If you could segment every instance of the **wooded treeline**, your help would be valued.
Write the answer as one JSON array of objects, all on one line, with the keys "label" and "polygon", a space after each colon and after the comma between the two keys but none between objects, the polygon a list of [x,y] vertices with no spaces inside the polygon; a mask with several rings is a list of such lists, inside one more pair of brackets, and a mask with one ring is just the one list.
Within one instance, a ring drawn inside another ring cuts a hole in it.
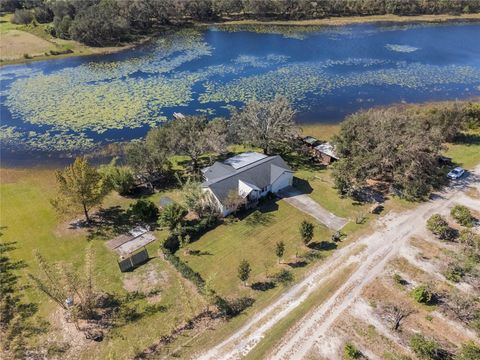
[{"label": "wooded treeline", "polygon": [[398,15],[449,14],[476,13],[480,11],[480,0],[320,0],[316,1],[304,0],[0,0],[0,11],[15,12],[12,22],[26,24],[36,21],[40,23],[52,23],[49,29],[52,34],[57,37],[77,40],[92,46],[102,46],[113,45],[126,41],[139,34],[149,33],[161,26],[186,23],[193,21],[213,21],[249,19],[290,20],[313,19],[329,17],[377,15],[393,14]]}]

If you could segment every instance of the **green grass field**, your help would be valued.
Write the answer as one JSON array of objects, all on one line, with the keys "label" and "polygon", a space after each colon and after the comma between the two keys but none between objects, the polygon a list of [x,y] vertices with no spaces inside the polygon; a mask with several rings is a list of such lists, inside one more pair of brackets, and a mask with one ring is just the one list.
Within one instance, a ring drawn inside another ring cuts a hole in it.
[{"label": "green grass field", "polygon": [[[208,232],[198,240],[188,245],[187,249],[193,251],[199,251],[206,254],[202,255],[186,255],[184,250],[179,251],[180,257],[206,279],[211,277],[216,290],[224,296],[240,295],[244,293],[249,293],[251,289],[246,289],[237,277],[237,268],[240,261],[245,258],[250,264],[252,268],[250,283],[267,280],[266,273],[271,275],[283,268],[293,269],[285,264],[279,264],[275,255],[275,246],[277,241],[284,241],[286,249],[282,263],[295,262],[295,254],[302,255],[309,250],[303,245],[299,233],[299,227],[303,219],[314,223],[313,219],[283,201],[269,201],[258,209],[271,218],[266,226],[261,224],[253,226],[249,226],[246,219],[229,224],[223,224]],[[330,242],[331,233],[327,228],[320,224],[316,224],[313,243]]]},{"label": "green grass field", "polygon": [[[26,283],[26,274],[39,272],[33,256],[33,250],[37,249],[48,261],[72,263],[76,268],[83,265],[85,250],[88,243],[85,232],[68,230],[67,221],[59,219],[49,202],[55,195],[55,182],[52,170],[11,170],[1,169],[0,202],[0,224],[4,227],[2,241],[16,241],[17,249],[11,254],[16,259],[23,259],[29,267],[22,271],[22,282]],[[144,285],[158,279],[158,286],[161,291],[156,303],[167,307],[167,311],[154,314],[113,330],[109,335],[108,339],[100,343],[92,343],[77,355],[81,358],[88,359],[97,358],[132,359],[136,350],[142,350],[157,340],[162,335],[168,334],[186,319],[192,317],[192,313],[204,308],[205,304],[202,297],[180,276],[172,266],[159,258],[153,258],[150,262],[131,273],[121,274],[117,264],[117,255],[106,248],[104,240],[91,240],[94,251],[96,267],[96,284],[101,290],[122,295],[126,293],[125,283]],[[51,322],[48,334],[39,337],[35,340],[42,343],[55,340],[63,342],[63,332],[53,317],[57,308],[53,303],[35,289],[30,288],[25,293],[25,301],[31,301],[39,305],[38,315]],[[121,203],[125,207],[130,201],[113,194],[105,200],[105,206]],[[153,243],[148,249],[151,256],[158,256],[158,243]],[[140,310],[147,304],[147,300],[141,300],[136,303]],[[161,197],[160,193],[153,199]]]}]

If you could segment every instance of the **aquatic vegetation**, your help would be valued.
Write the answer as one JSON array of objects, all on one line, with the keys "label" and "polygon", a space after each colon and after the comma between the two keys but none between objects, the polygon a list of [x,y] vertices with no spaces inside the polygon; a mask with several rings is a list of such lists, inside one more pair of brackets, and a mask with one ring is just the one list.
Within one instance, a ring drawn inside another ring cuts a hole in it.
[{"label": "aquatic vegetation", "polygon": [[386,47],[385,48],[392,51],[404,53],[409,53],[417,51],[419,48],[411,46],[406,45],[392,44],[388,44],[384,46]]},{"label": "aquatic vegetation", "polygon": [[453,84],[475,84],[480,82],[480,70],[469,66],[436,66],[417,63],[411,63],[398,62],[392,68],[363,71],[354,71],[343,74],[327,72],[328,68],[341,65],[346,66],[351,66],[353,71],[359,65],[366,67],[381,63],[374,60],[349,59],[345,61],[310,62],[280,67],[267,73],[238,79],[227,83],[208,81],[204,84],[205,92],[198,97],[201,103],[218,102],[246,102],[253,99],[270,99],[279,93],[298,105],[310,93],[321,96],[332,92],[337,89],[364,85],[389,86],[393,85],[413,89],[427,89],[432,85]]},{"label": "aquatic vegetation", "polygon": [[[308,110],[314,101],[321,101],[331,94],[350,94],[350,104],[371,104],[379,99],[368,92],[361,93],[364,87],[397,88],[417,93],[434,94],[462,85],[465,92],[474,93],[480,90],[480,68],[472,65],[434,65],[422,62],[397,61],[388,58],[350,57],[343,47],[338,53],[330,49],[332,56],[322,47],[332,39],[359,42],[383,29],[372,25],[359,29],[355,27],[219,26],[215,31],[252,31],[302,39],[315,35],[328,40],[312,53],[298,54],[277,44],[271,46],[271,52],[256,54],[255,50],[226,48],[214,49],[215,41],[209,42],[205,32],[193,28],[170,32],[146,46],[117,57],[105,57],[106,61],[73,62],[72,66],[17,66],[0,68],[2,106],[11,113],[11,119],[3,120],[0,139],[6,146],[51,151],[90,150],[100,141],[112,141],[140,136],[147,127],[161,125],[175,110],[187,113],[203,113],[213,117],[227,113],[232,108],[253,99],[265,100],[280,95],[287,97],[299,111]],[[393,52],[413,53],[419,49],[406,45],[387,43],[386,48]],[[298,48],[298,42],[287,40],[285,44],[292,43]],[[129,129],[138,129],[133,135],[129,135]],[[218,44],[226,44],[224,37]],[[385,52],[379,51],[380,56],[385,56]]]},{"label": "aquatic vegetation", "polygon": [[81,152],[93,149],[97,145],[94,140],[83,134],[74,134],[65,132],[57,133],[48,131],[41,133],[34,131],[22,132],[17,127],[5,126],[0,126],[0,142],[4,145],[11,149],[30,150],[56,152],[66,152],[77,151]]}]

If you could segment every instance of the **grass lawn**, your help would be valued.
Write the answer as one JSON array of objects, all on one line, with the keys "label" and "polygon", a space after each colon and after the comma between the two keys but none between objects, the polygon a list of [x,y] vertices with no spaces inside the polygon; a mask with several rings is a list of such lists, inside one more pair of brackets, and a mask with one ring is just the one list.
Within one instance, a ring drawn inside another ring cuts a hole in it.
[{"label": "grass lawn", "polygon": [[[79,268],[83,265],[85,249],[88,243],[85,233],[80,230],[73,231],[68,229],[68,222],[59,219],[49,202],[55,195],[55,180],[53,171],[48,169],[12,170],[0,169],[0,204],[0,224],[4,227],[2,241],[16,241],[17,249],[11,253],[14,258],[24,260],[28,266],[23,272],[21,279],[26,284],[26,274],[39,272],[32,251],[38,249],[48,261],[61,261],[70,263]],[[126,284],[132,284],[128,290],[133,292],[136,286],[144,286],[156,282],[161,291],[156,303],[166,306],[167,311],[156,313],[116,329],[109,333],[107,339],[100,343],[92,343],[78,351],[78,357],[87,359],[100,358],[131,359],[136,350],[142,350],[157,340],[162,335],[168,334],[194,312],[204,308],[204,302],[192,286],[184,280],[170,264],[156,258],[133,272],[123,274],[118,270],[117,255],[107,249],[102,240],[95,239],[90,242],[94,248],[96,271],[96,285],[104,291],[120,294],[126,294]],[[38,315],[51,322],[48,334],[35,339],[40,342],[56,340],[63,341],[63,333],[54,318],[57,307],[41,293],[31,288],[25,291],[25,301],[35,302],[39,307]],[[112,194],[105,201],[105,206],[121,204],[125,206],[132,201]],[[159,244],[156,242],[147,247],[151,256],[157,256]],[[139,300],[135,304],[141,309],[147,304],[147,300]],[[159,193],[155,195],[153,201],[163,195]],[[175,194],[168,194],[173,198]]]},{"label": "grass lawn", "polygon": [[454,144],[447,144],[447,150],[445,155],[452,158],[454,162],[461,166],[465,168],[470,169],[474,167],[480,163],[480,130],[474,131],[467,132],[465,136],[461,138],[459,142]]},{"label": "grass lawn", "polygon": [[315,223],[315,236],[311,243],[319,243],[330,240],[331,233],[328,229],[311,218],[283,201],[270,201],[259,207],[260,211],[270,217],[268,224],[250,226],[245,219],[229,224],[223,224],[208,232],[198,240],[188,245],[187,249],[193,251],[199,251],[201,255],[186,255],[185,251],[181,249],[177,254],[205,279],[211,278],[215,289],[224,296],[234,296],[243,295],[250,292],[250,289],[246,289],[237,278],[237,269],[239,262],[243,259],[248,260],[252,268],[249,284],[266,280],[266,271],[271,275],[283,268],[291,268],[286,265],[279,265],[275,253],[276,242],[281,241],[285,242],[286,249],[283,262],[295,262],[295,254],[301,255],[309,250],[302,243],[299,233],[300,223],[305,220]]}]

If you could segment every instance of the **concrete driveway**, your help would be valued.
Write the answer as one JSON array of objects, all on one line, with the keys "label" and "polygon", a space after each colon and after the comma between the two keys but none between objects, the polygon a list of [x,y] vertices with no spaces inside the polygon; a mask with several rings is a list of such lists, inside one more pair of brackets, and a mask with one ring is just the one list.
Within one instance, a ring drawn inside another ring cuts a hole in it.
[{"label": "concrete driveway", "polygon": [[286,202],[303,212],[311,216],[329,228],[336,231],[340,230],[348,221],[347,219],[336,216],[321,206],[309,196],[300,192],[300,191],[293,187],[289,187],[282,190],[279,194]]}]

